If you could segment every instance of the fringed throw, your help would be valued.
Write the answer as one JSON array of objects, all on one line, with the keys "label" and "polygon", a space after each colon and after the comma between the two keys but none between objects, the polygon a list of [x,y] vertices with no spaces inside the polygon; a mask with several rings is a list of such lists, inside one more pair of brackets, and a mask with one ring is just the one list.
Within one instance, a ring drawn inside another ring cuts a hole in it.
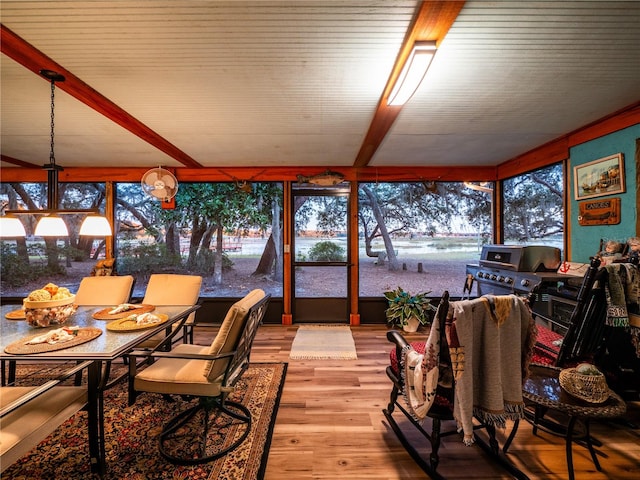
[{"label": "fringed throw", "polygon": [[605,285],[605,293],[607,304],[606,325],[613,327],[629,327],[629,321],[623,284],[621,277],[622,273],[626,275],[626,268],[621,264],[612,264],[603,266],[607,271],[607,281]]},{"label": "fringed throw", "polygon": [[[401,359],[401,373],[404,377],[405,388],[403,394],[409,411],[416,420],[423,421],[435,399],[439,375],[438,367],[440,350],[440,326],[438,321],[433,321],[425,347],[425,355],[419,354],[409,345],[402,350]],[[438,312],[434,318],[438,319]]]},{"label": "fringed throw", "polygon": [[463,442],[469,446],[474,443],[473,426],[473,416],[484,423],[504,429],[506,420],[523,418],[524,410],[522,387],[528,366],[535,337],[532,337],[534,323],[525,301],[515,295],[504,296],[487,296],[472,300],[465,300],[451,303],[454,315],[454,326],[449,333],[450,346],[463,354],[458,356],[458,364],[454,409],[454,415],[464,435]]}]

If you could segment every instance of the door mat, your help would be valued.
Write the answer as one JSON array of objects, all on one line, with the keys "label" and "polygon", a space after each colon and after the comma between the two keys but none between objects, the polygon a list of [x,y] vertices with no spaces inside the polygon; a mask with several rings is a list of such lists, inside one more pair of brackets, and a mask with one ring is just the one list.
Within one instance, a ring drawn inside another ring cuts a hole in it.
[{"label": "door mat", "polygon": [[354,340],[349,326],[337,325],[302,325],[298,329],[294,338],[290,353],[290,359],[336,359],[353,360],[357,359],[357,355]]}]

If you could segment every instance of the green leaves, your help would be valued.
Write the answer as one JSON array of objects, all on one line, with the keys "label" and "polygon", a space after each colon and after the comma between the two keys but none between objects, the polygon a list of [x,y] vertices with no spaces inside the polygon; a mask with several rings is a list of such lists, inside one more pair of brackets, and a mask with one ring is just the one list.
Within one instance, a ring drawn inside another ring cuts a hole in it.
[{"label": "green leaves", "polygon": [[416,317],[423,325],[429,323],[430,320],[428,312],[435,311],[435,307],[430,303],[427,297],[430,291],[423,292],[413,295],[398,286],[395,290],[388,291],[383,293],[390,306],[385,311],[388,323],[402,327],[407,324],[407,320],[412,317]]}]

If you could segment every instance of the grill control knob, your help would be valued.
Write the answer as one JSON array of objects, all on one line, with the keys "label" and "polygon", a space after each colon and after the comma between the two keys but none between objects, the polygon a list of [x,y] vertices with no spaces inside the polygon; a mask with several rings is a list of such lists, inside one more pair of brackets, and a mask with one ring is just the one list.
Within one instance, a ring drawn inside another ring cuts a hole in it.
[{"label": "grill control knob", "polygon": [[498,282],[502,282],[501,283],[505,281],[505,277],[501,275],[498,278]]},{"label": "grill control knob", "polygon": [[495,274],[494,274],[490,276],[491,280],[495,281],[497,279],[497,275]]},{"label": "grill control knob", "polygon": [[481,279],[482,279],[484,275],[483,276],[483,272],[477,272],[476,276]]},{"label": "grill control knob", "polygon": [[530,281],[527,279],[522,279],[521,282],[520,282],[522,286],[527,287],[530,285]]},{"label": "grill control knob", "polygon": [[513,278],[509,277],[506,277],[505,280],[506,283],[509,284],[513,284]]}]

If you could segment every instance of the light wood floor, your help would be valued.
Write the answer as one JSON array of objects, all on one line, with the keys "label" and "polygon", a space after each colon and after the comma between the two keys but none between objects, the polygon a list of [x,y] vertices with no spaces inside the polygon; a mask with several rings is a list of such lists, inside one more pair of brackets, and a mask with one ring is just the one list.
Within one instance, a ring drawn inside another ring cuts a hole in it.
[{"label": "light wood floor", "polygon": [[[401,480],[428,478],[404,450],[382,414],[382,409],[387,405],[391,384],[385,373],[390,345],[386,339],[387,326],[366,326],[352,327],[359,360],[290,360],[289,351],[297,326],[261,326],[252,350],[251,362],[270,361],[288,362],[288,370],[271,446],[265,480],[348,479],[380,479]],[[593,423],[592,432],[604,445],[598,449],[602,472],[596,470],[585,447],[573,446],[576,480],[605,479],[640,479],[640,431],[618,424]],[[545,433],[534,436],[530,425],[523,420],[508,456],[533,479],[566,479],[567,475],[564,440]],[[450,479],[499,479],[511,477],[498,467],[477,446],[465,447],[456,434],[443,440],[439,472]],[[215,327],[197,327],[196,343],[208,343],[215,333]],[[628,419],[640,425],[640,403],[629,403]]]}]

